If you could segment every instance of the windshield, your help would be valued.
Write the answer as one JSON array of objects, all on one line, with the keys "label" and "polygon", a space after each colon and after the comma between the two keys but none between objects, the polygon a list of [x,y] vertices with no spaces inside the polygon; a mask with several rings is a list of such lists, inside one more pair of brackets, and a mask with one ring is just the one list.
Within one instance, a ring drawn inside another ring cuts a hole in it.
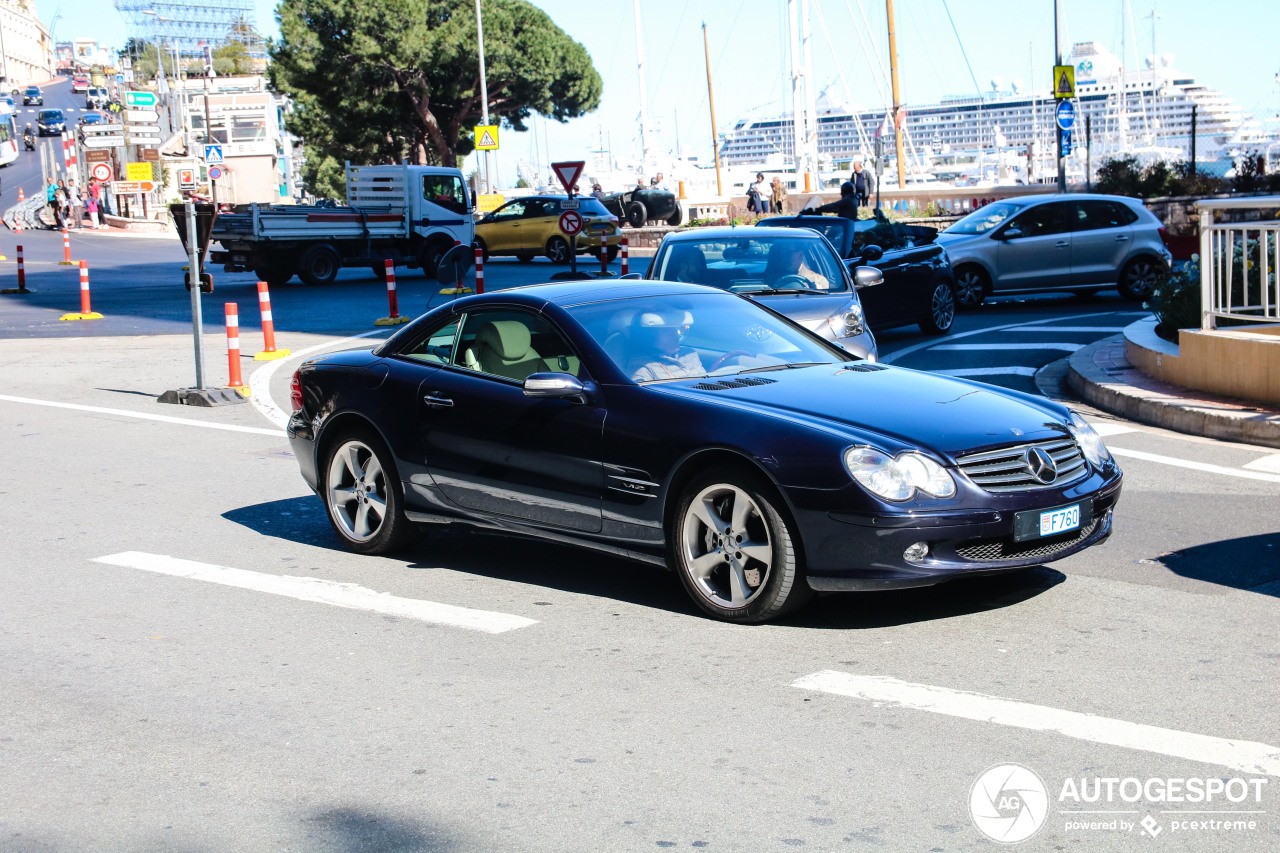
[{"label": "windshield", "polygon": [[759,236],[744,229],[741,234],[670,241],[661,250],[650,273],[652,279],[703,284],[734,292],[759,294],[774,291],[846,292],[850,290],[843,265],[825,241],[815,235]]},{"label": "windshield", "polygon": [[843,363],[851,357],[751,302],[725,294],[709,293],[613,300],[568,308],[570,315],[599,343],[613,361],[634,381],[643,382],[785,369],[792,366]]},{"label": "windshield", "polygon": [[997,202],[982,207],[961,219],[946,229],[941,233],[948,234],[975,235],[987,233],[1001,224],[1020,210],[1022,206],[1001,202]]},{"label": "windshield", "polygon": [[51,110],[39,112],[39,120],[47,122],[63,120],[63,113],[59,110]]}]

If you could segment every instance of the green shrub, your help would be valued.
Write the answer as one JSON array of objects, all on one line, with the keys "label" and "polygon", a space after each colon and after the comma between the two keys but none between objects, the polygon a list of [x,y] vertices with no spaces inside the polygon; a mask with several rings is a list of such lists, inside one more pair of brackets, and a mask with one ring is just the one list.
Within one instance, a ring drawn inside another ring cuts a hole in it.
[{"label": "green shrub", "polygon": [[1163,274],[1144,306],[1152,311],[1157,320],[1156,332],[1159,337],[1177,344],[1179,328],[1199,328],[1201,324],[1201,297],[1199,256],[1193,256],[1191,262],[1185,266],[1173,269]]}]

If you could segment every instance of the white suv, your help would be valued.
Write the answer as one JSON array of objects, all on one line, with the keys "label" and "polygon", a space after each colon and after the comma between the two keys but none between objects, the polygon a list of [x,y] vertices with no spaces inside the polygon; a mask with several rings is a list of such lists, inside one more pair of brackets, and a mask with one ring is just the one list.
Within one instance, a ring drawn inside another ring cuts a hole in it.
[{"label": "white suv", "polygon": [[950,258],[956,281],[956,301],[959,308],[976,308],[987,296],[1058,290],[1088,292],[1115,286],[1124,298],[1137,301],[1148,297],[1160,271],[1170,268],[1171,256],[1165,245],[1163,224],[1135,198],[1077,193],[1034,195],[1006,199],[983,206],[938,234],[937,239]]},{"label": "white suv", "polygon": [[86,108],[101,108],[106,106],[109,101],[109,97],[106,89],[102,87],[91,87],[86,90],[86,99],[85,104]]}]

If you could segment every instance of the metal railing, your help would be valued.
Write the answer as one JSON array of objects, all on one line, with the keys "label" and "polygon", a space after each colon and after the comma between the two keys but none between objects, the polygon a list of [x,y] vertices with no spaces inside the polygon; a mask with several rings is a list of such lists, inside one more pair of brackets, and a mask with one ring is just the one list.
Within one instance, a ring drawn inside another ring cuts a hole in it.
[{"label": "metal railing", "polygon": [[[1202,330],[1216,329],[1220,320],[1260,324],[1280,322],[1280,196],[1259,197],[1204,201],[1197,205],[1200,217],[1200,257]],[[1215,214],[1219,215],[1225,221],[1215,221]]]}]

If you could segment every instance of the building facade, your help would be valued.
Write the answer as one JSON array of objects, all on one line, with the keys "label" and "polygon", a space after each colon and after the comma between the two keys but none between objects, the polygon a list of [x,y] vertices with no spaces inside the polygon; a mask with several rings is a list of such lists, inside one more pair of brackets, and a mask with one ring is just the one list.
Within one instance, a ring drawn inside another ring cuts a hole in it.
[{"label": "building facade", "polygon": [[4,63],[0,70],[0,78],[6,90],[37,84],[43,84],[54,77],[53,43],[48,30],[37,16],[35,0],[0,0],[0,59]]}]

